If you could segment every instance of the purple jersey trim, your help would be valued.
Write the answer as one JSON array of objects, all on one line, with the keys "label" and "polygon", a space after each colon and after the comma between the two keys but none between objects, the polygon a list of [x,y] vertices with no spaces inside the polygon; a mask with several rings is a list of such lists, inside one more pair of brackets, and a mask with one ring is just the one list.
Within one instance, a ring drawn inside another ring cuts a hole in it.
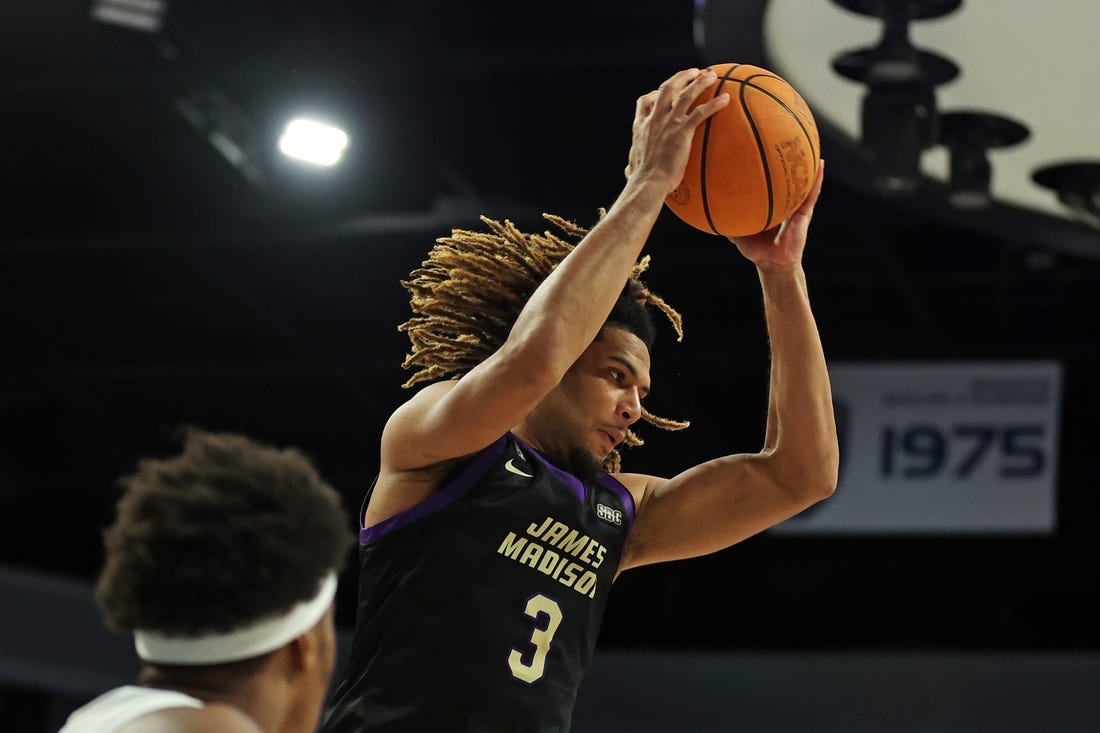
[{"label": "purple jersey trim", "polygon": [[[517,436],[512,435],[518,445],[536,458],[540,464],[573,491],[582,503],[587,500],[587,487],[575,476],[566,472],[550,463],[540,453]],[[609,474],[602,474],[599,478],[600,483],[618,495],[623,503],[627,510],[629,523],[632,524],[635,516],[635,507],[633,497],[623,484]]]},{"label": "purple jersey trim", "polygon": [[[445,507],[467,492],[486,472],[492,463],[503,453],[509,437],[513,438],[520,448],[532,456],[548,471],[572,491],[582,503],[586,501],[588,489],[580,479],[548,462],[537,450],[513,434],[508,433],[483,450],[447,485],[418,504],[383,521],[368,527],[361,527],[359,534],[360,542],[365,543],[376,540]],[[635,506],[633,497],[623,484],[609,474],[603,474],[598,479],[602,485],[618,495],[627,511],[628,526],[632,526],[635,516]],[[377,476],[364,497],[359,516],[361,521],[371,494],[377,481]]]},{"label": "purple jersey trim", "polygon": [[609,474],[605,474],[600,477],[600,481],[605,487],[618,494],[623,504],[627,511],[628,519],[628,527],[632,525],[635,518],[635,507],[633,495],[629,491],[621,482]]},{"label": "purple jersey trim", "polygon": [[[365,543],[376,540],[389,533],[418,520],[450,504],[470,489],[479,478],[484,475],[491,465],[503,451],[509,435],[505,435],[483,450],[464,468],[454,480],[448,482],[446,486],[414,506],[370,527],[360,529],[360,542]],[[369,497],[369,491],[364,501],[364,508]]]},{"label": "purple jersey trim", "polygon": [[547,460],[542,454],[517,436],[512,436],[522,449],[534,456],[542,466],[570,489],[578,498],[582,503],[586,500],[587,494],[587,489],[581,481],[575,476],[566,472],[550,463]]}]

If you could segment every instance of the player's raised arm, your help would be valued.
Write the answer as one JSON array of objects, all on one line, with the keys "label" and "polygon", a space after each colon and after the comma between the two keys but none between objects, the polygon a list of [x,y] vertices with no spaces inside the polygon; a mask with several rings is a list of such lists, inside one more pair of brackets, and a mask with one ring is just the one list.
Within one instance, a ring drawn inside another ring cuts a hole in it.
[{"label": "player's raised arm", "polygon": [[769,407],[765,444],[758,453],[729,455],[703,463],[668,480],[629,474],[622,479],[642,497],[636,525],[621,568],[702,555],[722,549],[787,519],[835,491],[839,466],[838,443],[826,360],[810,304],[806,278],[801,262],[810,220],[823,181],[823,162],[806,201],[782,226],[760,234],[734,240],[741,253],[756,265],[761,284],[771,352]]},{"label": "player's raised arm", "polygon": [[[713,81],[713,75],[692,68],[677,73],[637,101],[625,187],[608,212],[531,293],[498,347],[474,364],[451,371],[458,378],[427,387],[394,413],[385,429],[381,457],[384,472],[415,469],[471,453],[491,443],[522,420],[549,393],[597,335],[631,273],[668,193],[680,182],[694,131],[701,121],[726,105],[728,98],[718,97],[688,111],[694,101]],[[449,261],[439,263],[447,277],[414,293],[413,306],[421,297],[423,318],[439,320],[435,334],[412,333],[414,348],[444,356],[448,347],[445,335],[455,319],[469,321],[493,314],[455,309],[449,310],[444,298],[474,289],[473,299],[498,289],[503,300],[523,297],[497,275],[487,278],[476,262],[477,247],[444,238],[436,252]],[[498,236],[479,250],[484,256],[514,258],[522,270],[524,237],[508,223],[489,222]],[[508,252],[492,252],[496,245],[507,245]],[[470,233],[456,232],[454,237],[477,237]],[[415,326],[431,325],[415,319]]]}]

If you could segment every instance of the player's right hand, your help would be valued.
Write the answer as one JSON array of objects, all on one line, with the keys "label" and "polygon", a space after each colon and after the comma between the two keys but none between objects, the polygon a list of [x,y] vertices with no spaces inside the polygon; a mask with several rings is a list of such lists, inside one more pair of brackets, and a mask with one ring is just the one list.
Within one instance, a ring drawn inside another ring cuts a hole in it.
[{"label": "player's right hand", "polygon": [[679,185],[683,177],[696,128],[700,123],[726,106],[730,96],[724,93],[692,108],[697,99],[716,82],[714,71],[693,68],[680,71],[668,78],[657,89],[638,98],[633,125],[632,143],[625,172],[628,181],[638,178],[660,181],[668,194]]}]

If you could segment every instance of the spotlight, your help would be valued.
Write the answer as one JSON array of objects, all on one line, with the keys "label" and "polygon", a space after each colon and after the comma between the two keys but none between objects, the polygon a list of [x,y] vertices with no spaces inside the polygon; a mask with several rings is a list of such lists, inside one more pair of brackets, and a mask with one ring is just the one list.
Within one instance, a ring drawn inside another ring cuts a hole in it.
[{"label": "spotlight", "polygon": [[932,135],[935,122],[935,102],[931,88],[919,82],[870,88],[863,99],[861,114],[861,144],[872,155],[874,171],[874,184],[881,192],[889,194],[910,192],[918,186],[920,156]]},{"label": "spotlight", "polygon": [[1036,184],[1054,191],[1059,201],[1065,205],[1079,220],[1095,228],[1100,229],[1100,161],[1071,161],[1039,168],[1032,175],[1032,179]]},{"label": "spotlight", "polygon": [[157,33],[161,29],[167,4],[166,0],[94,0],[89,11],[90,18],[100,23],[119,26],[148,33]]},{"label": "spotlight", "polygon": [[880,18],[882,22],[882,34],[877,46],[843,53],[836,57],[833,64],[835,71],[844,77],[870,85],[883,85],[918,80],[934,86],[948,82],[958,76],[958,66],[940,55],[914,47],[909,38],[909,22],[942,16],[951,13],[960,6],[962,0],[832,0],[836,4],[853,13]]},{"label": "spotlight", "polygon": [[993,114],[973,111],[957,111],[941,114],[940,119],[940,143],[948,149],[950,174],[948,186],[948,199],[955,208],[974,209],[985,207],[991,203],[990,187],[992,170],[986,151],[992,148],[1005,147],[1017,144],[1030,136],[1026,127],[1010,119]]},{"label": "spotlight", "polygon": [[308,119],[298,118],[288,123],[279,141],[279,149],[287,156],[323,166],[331,166],[339,162],[348,143],[348,136],[343,130]]},{"label": "spotlight", "polygon": [[918,185],[920,156],[938,137],[938,116],[933,88],[956,77],[960,71],[954,63],[936,54],[914,48],[908,37],[908,21],[941,16],[954,11],[962,0],[915,0],[887,2],[880,0],[833,0],[837,4],[853,13],[879,17],[883,22],[883,32],[878,46],[841,53],[834,59],[833,68],[840,75],[868,86],[861,107],[861,143],[872,157],[876,189],[888,194],[913,191]]}]

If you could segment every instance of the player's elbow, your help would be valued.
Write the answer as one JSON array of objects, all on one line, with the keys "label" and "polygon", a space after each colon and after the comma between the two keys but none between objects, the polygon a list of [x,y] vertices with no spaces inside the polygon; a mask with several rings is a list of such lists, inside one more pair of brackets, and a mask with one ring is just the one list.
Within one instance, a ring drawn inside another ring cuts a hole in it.
[{"label": "player's elbow", "polygon": [[793,484],[788,484],[788,491],[796,496],[800,504],[808,506],[829,498],[834,494],[838,483],[836,471],[826,466],[821,466],[816,468],[804,470]]},{"label": "player's elbow", "polygon": [[827,429],[816,432],[813,438],[801,444],[795,453],[793,464],[800,479],[799,483],[803,486],[802,492],[810,504],[829,498],[838,486],[840,465],[839,443],[836,431]]},{"label": "player's elbow", "polygon": [[840,461],[839,448],[835,440],[822,448],[822,453],[819,460],[819,475],[817,479],[820,483],[819,500],[828,498],[835,493],[839,480]]},{"label": "player's elbow", "polygon": [[817,462],[818,466],[815,472],[814,480],[816,487],[817,501],[829,498],[835,493],[839,480],[840,459],[838,446],[835,441],[823,447]]},{"label": "player's elbow", "polygon": [[839,453],[835,444],[824,443],[813,450],[800,451],[796,454],[775,456],[776,470],[776,481],[799,506],[807,507],[832,496],[837,487],[839,475]]}]

